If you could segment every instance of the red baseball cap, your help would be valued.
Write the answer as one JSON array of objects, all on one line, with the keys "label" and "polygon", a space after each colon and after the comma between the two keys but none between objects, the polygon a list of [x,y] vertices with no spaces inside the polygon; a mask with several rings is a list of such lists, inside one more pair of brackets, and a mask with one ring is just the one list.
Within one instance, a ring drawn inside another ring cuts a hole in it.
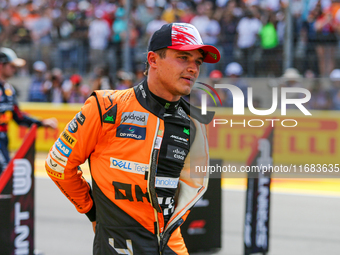
[{"label": "red baseball cap", "polygon": [[152,35],[150,42],[149,41],[148,51],[155,51],[164,48],[168,48],[183,51],[189,51],[194,50],[201,49],[207,54],[203,62],[212,63],[217,63],[220,59],[220,53],[216,47],[209,45],[204,45],[200,35],[197,29],[193,25],[186,23],[171,23],[164,25]]},{"label": "red baseball cap", "polygon": [[210,79],[219,79],[223,78],[223,75],[221,71],[217,70],[213,70],[213,72],[212,70],[209,76]]},{"label": "red baseball cap", "polygon": [[81,82],[82,81],[82,77],[81,76],[77,74],[73,74],[70,78],[70,79],[73,84],[77,84]]}]

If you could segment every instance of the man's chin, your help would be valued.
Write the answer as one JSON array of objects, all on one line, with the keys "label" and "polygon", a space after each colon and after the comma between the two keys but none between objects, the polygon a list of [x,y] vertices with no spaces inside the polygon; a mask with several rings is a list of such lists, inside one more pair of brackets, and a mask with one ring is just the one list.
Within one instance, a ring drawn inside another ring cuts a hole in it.
[{"label": "man's chin", "polygon": [[191,89],[189,90],[184,90],[181,94],[181,96],[186,96],[190,94],[191,93]]}]

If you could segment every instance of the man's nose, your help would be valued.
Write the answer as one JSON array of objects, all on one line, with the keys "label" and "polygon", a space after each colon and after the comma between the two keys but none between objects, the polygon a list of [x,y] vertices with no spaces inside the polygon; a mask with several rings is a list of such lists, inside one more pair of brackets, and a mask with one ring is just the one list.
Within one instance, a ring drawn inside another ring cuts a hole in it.
[{"label": "man's nose", "polygon": [[193,74],[196,74],[199,70],[199,68],[195,61],[191,61],[189,65],[188,66],[188,71]]}]

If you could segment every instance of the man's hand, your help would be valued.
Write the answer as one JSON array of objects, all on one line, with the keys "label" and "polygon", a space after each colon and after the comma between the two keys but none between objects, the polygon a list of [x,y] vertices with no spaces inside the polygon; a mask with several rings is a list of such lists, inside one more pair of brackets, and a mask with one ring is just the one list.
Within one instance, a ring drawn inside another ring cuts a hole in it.
[{"label": "man's hand", "polygon": [[95,234],[96,221],[92,222],[93,230]]},{"label": "man's hand", "polygon": [[42,120],[42,123],[44,127],[48,127],[54,129],[56,129],[58,124],[58,122],[56,118],[48,118],[50,119],[46,119]]}]

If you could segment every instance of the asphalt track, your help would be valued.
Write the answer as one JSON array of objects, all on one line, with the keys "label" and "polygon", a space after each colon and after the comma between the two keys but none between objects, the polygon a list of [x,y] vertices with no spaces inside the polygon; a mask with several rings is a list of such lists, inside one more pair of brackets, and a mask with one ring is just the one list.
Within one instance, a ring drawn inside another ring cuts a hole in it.
[{"label": "asphalt track", "polygon": [[[273,255],[335,255],[340,254],[340,179],[274,179],[272,185],[269,254]],[[42,154],[37,155],[35,171],[36,178],[35,187],[36,206],[35,215],[35,248],[45,255],[91,255],[93,235],[92,226],[85,216],[78,213],[73,206],[61,193],[52,181],[48,178],[43,169],[43,160],[46,155]],[[223,218],[222,249],[217,254],[222,255],[243,255],[243,228],[245,205],[245,179],[224,179],[222,183],[223,193],[222,191]],[[89,181],[88,168],[84,167],[85,178]]]}]

